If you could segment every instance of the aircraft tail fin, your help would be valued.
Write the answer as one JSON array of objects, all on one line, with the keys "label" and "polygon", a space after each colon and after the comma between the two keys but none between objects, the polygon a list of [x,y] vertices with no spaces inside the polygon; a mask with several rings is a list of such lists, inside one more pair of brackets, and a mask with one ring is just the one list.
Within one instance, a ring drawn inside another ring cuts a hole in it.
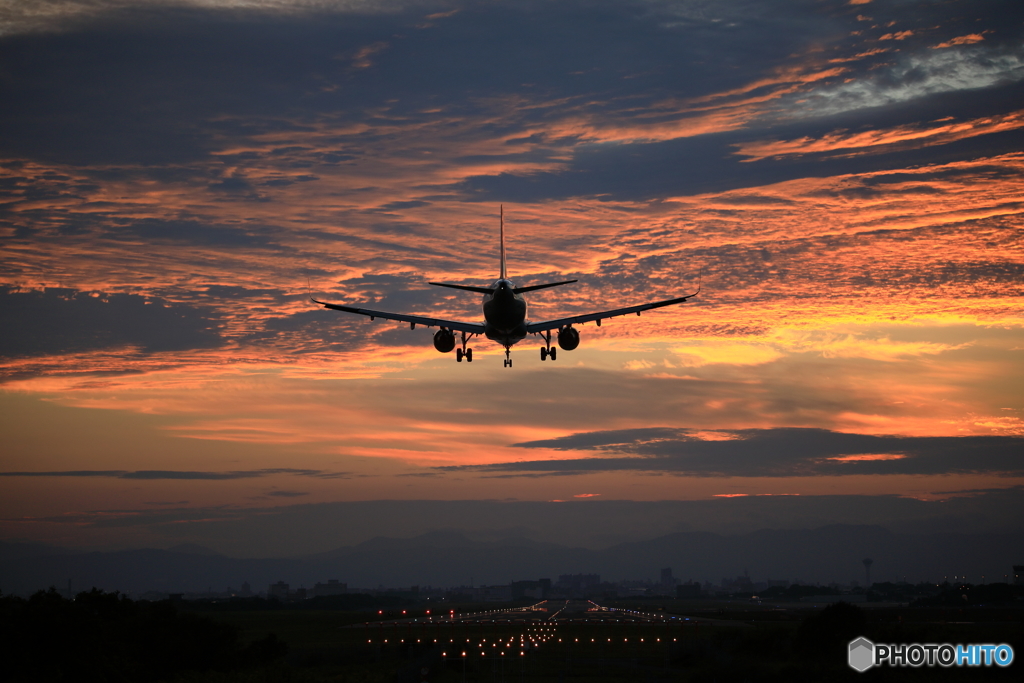
[{"label": "aircraft tail fin", "polygon": [[500,207],[500,279],[507,279],[506,258],[503,225],[503,204]]}]

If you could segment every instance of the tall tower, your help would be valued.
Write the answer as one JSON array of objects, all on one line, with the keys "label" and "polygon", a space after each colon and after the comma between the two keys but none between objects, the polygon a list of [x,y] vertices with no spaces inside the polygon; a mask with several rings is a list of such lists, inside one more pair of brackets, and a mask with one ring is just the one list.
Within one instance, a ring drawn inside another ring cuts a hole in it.
[{"label": "tall tower", "polygon": [[871,566],[874,561],[870,558],[864,558],[863,563],[865,568],[866,584],[866,589],[871,587]]}]

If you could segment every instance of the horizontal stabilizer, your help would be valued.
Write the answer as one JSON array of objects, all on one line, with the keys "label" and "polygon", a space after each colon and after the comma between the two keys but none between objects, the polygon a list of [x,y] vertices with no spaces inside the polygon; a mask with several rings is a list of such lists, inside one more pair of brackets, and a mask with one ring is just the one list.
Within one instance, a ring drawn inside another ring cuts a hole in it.
[{"label": "horizontal stabilizer", "polygon": [[521,287],[516,287],[513,291],[517,294],[533,291],[556,286],[574,283],[579,280],[574,279],[574,280],[555,282],[536,285]]},{"label": "horizontal stabilizer", "polygon": [[429,285],[444,287],[475,292],[485,294],[493,294],[494,290],[488,287],[480,287],[447,283],[429,282]]}]

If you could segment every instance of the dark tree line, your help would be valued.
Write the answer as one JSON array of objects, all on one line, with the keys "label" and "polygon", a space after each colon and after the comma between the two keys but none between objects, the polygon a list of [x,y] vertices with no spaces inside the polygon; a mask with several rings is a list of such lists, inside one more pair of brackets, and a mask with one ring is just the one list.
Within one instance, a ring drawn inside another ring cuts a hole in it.
[{"label": "dark tree line", "polygon": [[135,602],[119,594],[96,590],[80,593],[71,601],[52,589],[36,593],[27,599],[10,596],[0,596],[0,656],[6,681],[58,681],[81,680],[104,682],[142,682],[163,680],[185,671],[231,670],[265,665],[285,655],[288,647],[272,634],[266,638],[243,646],[236,627],[193,614],[179,611],[172,602]]}]

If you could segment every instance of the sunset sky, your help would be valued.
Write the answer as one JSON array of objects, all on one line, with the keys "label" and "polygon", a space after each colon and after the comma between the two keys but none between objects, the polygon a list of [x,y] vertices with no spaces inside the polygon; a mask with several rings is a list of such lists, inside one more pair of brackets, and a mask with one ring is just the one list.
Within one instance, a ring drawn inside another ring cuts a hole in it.
[{"label": "sunset sky", "polygon": [[[590,524],[609,528],[574,541],[595,544],[687,528],[723,531],[844,521],[992,530],[1024,518],[1024,7],[1004,0],[528,1],[24,0],[0,8],[0,539],[94,548],[170,546],[189,540],[235,555],[309,553],[383,533],[401,536],[443,527],[483,532],[512,527],[545,539]],[[317,299],[480,322],[480,295],[427,286],[428,280],[487,285],[498,275],[498,207],[503,204],[510,278],[520,285],[575,278],[578,284],[527,294],[533,321],[669,298],[703,289],[689,304],[582,326],[580,348],[541,363],[536,337],[516,345],[510,370],[497,343],[475,339],[473,364],[434,350],[429,329],[319,309],[307,299],[307,277]],[[511,511],[527,501],[535,517],[514,520]]]}]

